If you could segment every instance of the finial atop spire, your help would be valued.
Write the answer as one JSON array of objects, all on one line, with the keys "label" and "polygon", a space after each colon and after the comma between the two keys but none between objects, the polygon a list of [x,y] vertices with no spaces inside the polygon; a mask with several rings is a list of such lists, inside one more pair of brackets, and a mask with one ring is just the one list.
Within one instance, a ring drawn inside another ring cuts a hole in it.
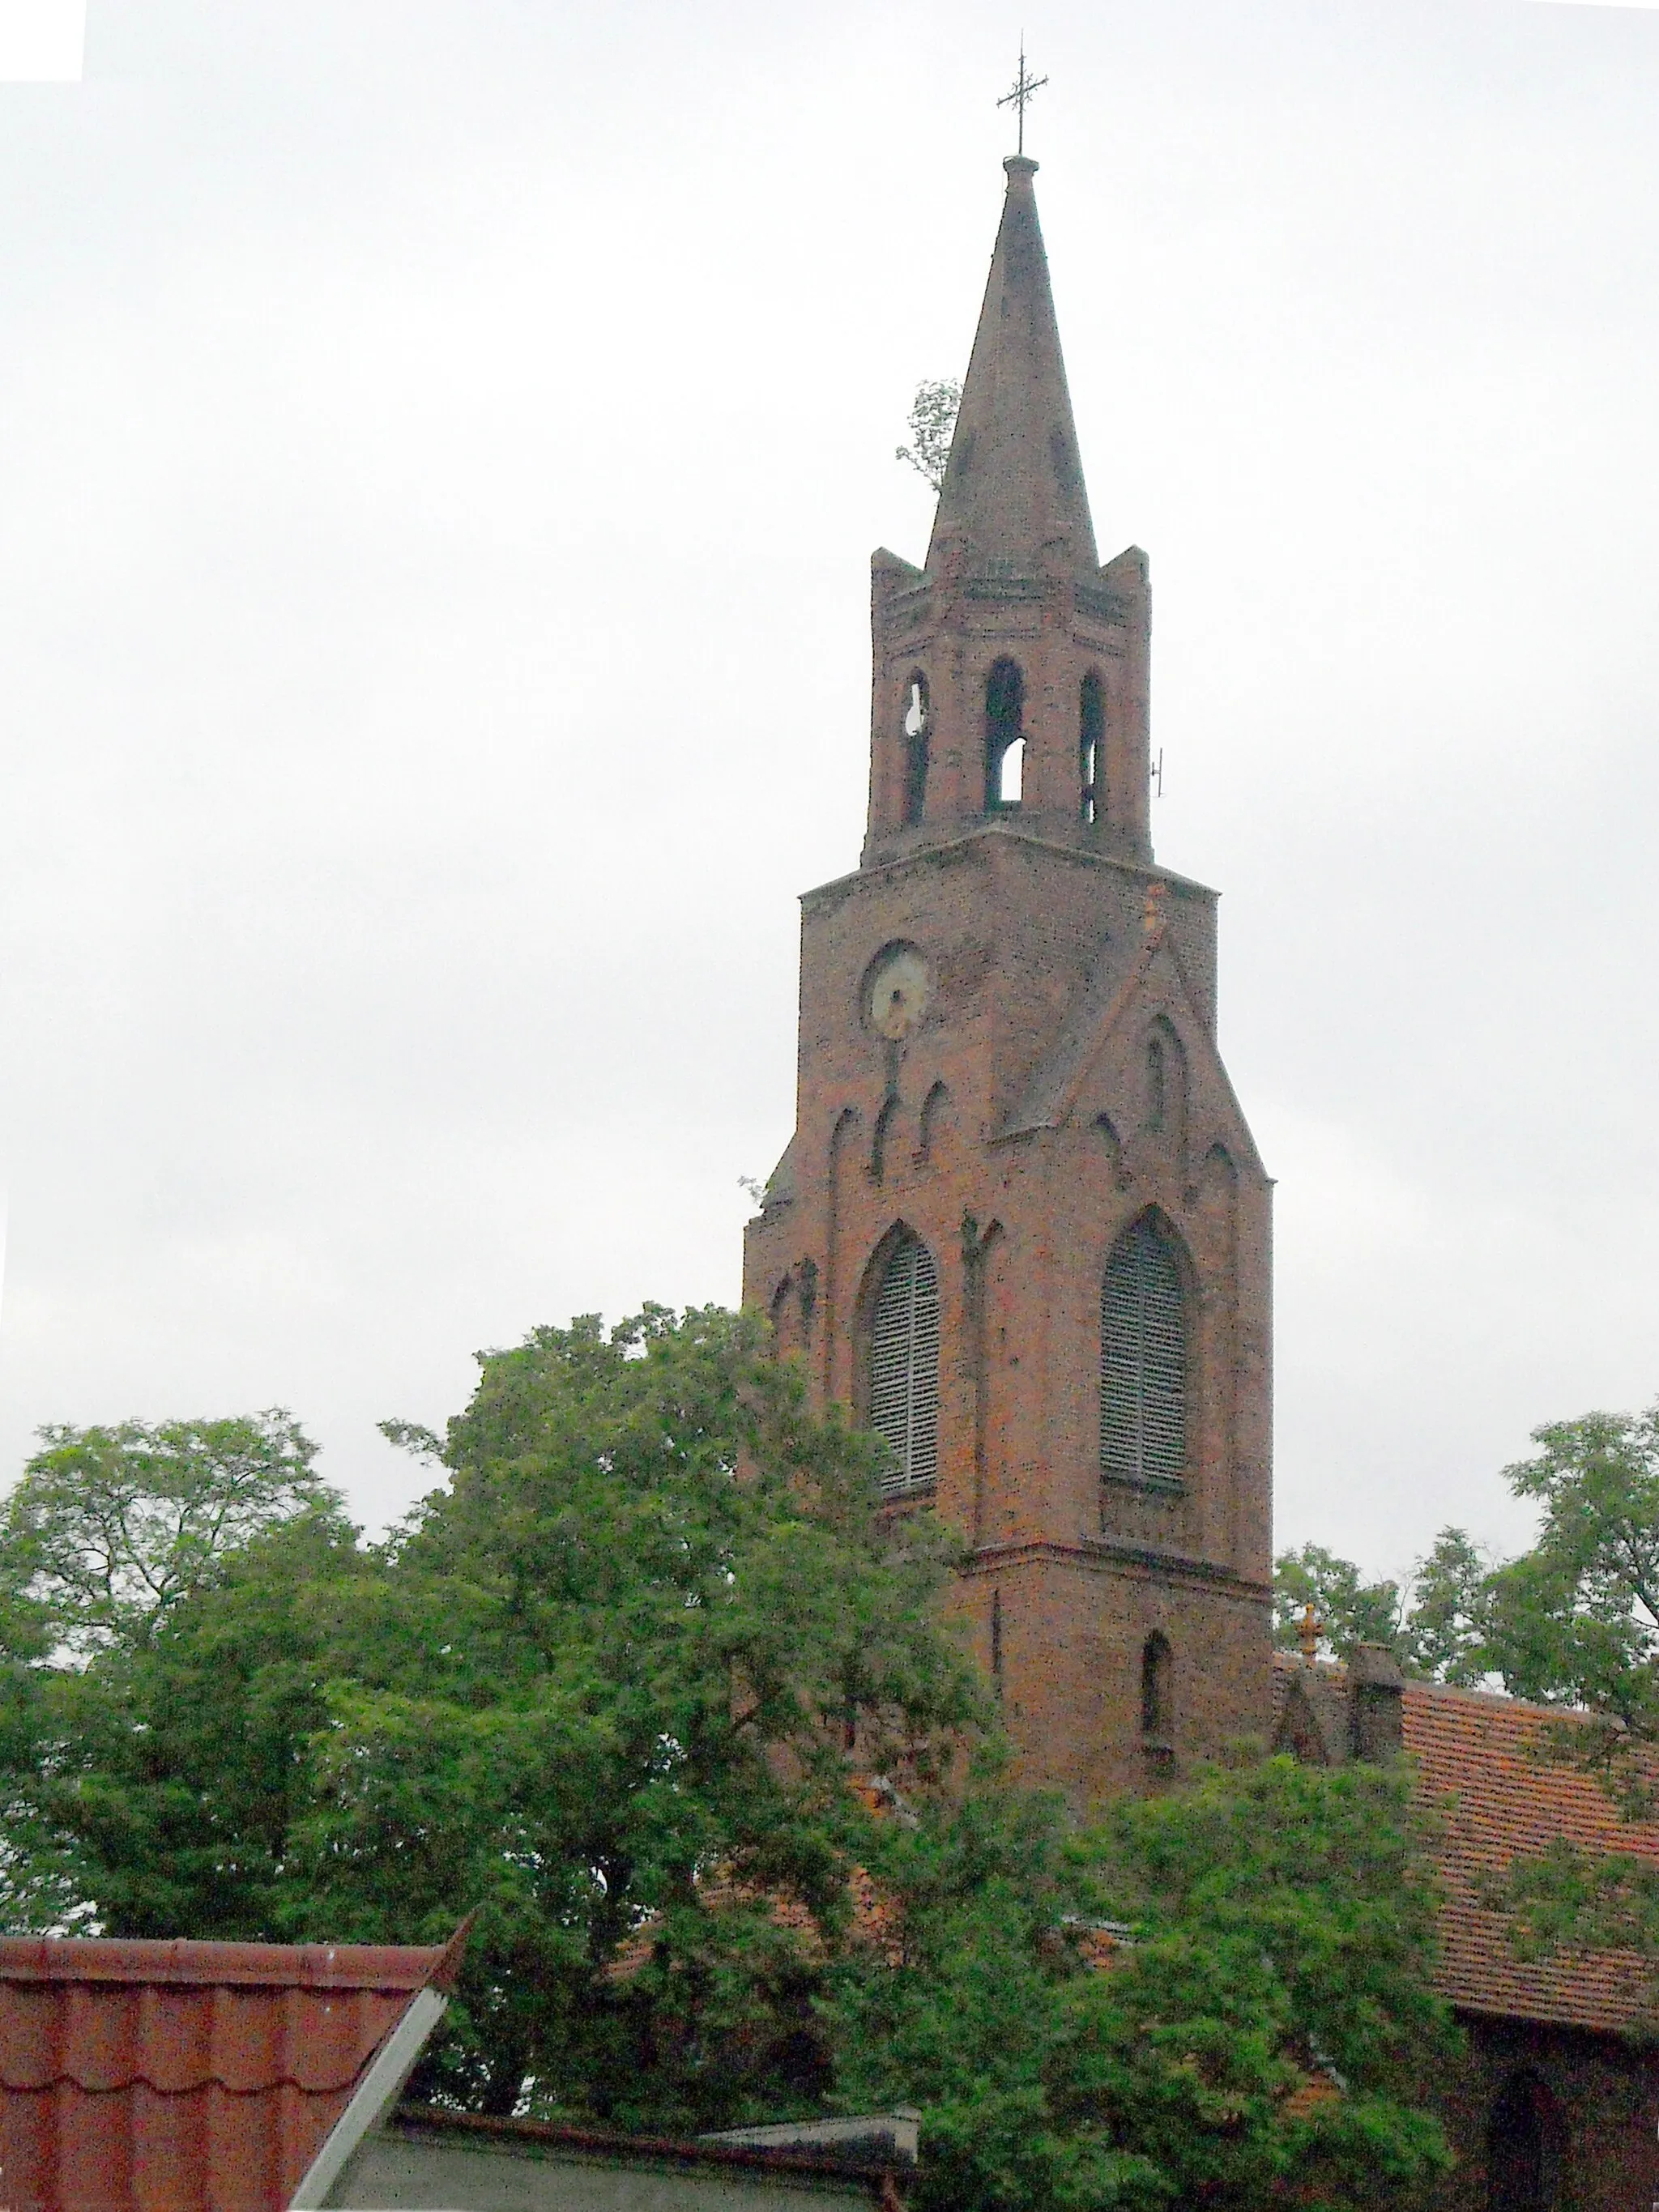
[{"label": "finial atop spire", "polygon": [[1009,93],[998,101],[999,107],[1012,105],[1016,109],[1018,120],[1017,140],[1017,157],[1024,159],[1024,126],[1025,108],[1036,91],[1047,85],[1048,78],[1031,79],[1027,71],[1023,29],[1020,39],[1018,67],[1016,80]]}]

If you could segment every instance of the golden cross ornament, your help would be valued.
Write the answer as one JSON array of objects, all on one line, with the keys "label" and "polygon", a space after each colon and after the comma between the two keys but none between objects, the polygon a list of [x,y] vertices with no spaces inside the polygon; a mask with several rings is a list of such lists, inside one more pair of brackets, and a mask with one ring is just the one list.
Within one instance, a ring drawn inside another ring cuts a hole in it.
[{"label": "golden cross ornament", "polygon": [[1024,123],[1026,106],[1036,90],[1048,84],[1048,78],[1034,79],[1028,75],[1022,32],[1017,77],[1010,92],[998,101],[999,107],[1012,105],[1016,107],[1018,121],[1017,154],[1022,157],[1024,153]]}]

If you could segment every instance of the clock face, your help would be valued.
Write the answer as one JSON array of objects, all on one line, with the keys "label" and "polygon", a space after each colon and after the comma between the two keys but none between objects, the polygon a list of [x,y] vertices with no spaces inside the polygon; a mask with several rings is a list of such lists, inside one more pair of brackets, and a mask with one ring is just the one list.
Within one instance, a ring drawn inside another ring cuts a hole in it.
[{"label": "clock face", "polygon": [[890,947],[878,958],[866,981],[864,1012],[868,1027],[889,1041],[899,1041],[914,1031],[927,1006],[929,994],[929,978],[926,959],[914,946]]}]

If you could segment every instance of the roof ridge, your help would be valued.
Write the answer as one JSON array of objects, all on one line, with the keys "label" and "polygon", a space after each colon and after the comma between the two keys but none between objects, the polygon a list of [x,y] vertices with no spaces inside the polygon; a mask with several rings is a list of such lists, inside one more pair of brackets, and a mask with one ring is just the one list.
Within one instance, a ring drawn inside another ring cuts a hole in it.
[{"label": "roof ridge", "polygon": [[[1403,1694],[1484,1704],[1517,1715],[1535,1715],[1552,1720],[1593,1720],[1596,1717],[1587,1707],[1553,1705],[1522,1697],[1504,1689],[1447,1683],[1430,1678],[1407,1674],[1404,1678]],[[1272,1656],[1274,1668],[1293,1674],[1310,1664],[1299,1653],[1276,1649]],[[1323,1680],[1346,1680],[1349,1669],[1340,1658],[1312,1662]]]},{"label": "roof ridge", "polygon": [[204,1988],[252,1985],[274,1989],[357,1989],[410,1992],[425,1986],[450,1957],[450,1946],[282,1944],[186,1939],[0,1936],[0,1982],[94,1982],[138,1985],[160,1982]]}]

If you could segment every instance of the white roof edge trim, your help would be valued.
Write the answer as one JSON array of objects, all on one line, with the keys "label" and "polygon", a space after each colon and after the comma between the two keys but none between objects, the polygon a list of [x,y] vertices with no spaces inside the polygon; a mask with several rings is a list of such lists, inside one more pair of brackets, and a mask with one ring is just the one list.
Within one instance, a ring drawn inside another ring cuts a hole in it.
[{"label": "white roof edge trim", "polygon": [[374,2057],[363,2078],[289,2201],[289,2212],[325,2212],[333,2184],[359,2145],[396,2100],[433,2031],[447,2008],[447,1997],[429,1986],[419,1990]]}]

